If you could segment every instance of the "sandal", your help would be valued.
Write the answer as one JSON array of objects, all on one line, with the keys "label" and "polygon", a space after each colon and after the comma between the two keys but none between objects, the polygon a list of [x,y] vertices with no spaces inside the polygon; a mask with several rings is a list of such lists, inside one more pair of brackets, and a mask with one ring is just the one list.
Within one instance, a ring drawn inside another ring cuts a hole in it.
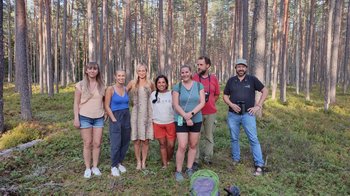
[{"label": "sandal", "polygon": [[253,175],[256,176],[261,176],[263,173],[263,168],[259,166],[256,166],[256,167],[255,171]]}]

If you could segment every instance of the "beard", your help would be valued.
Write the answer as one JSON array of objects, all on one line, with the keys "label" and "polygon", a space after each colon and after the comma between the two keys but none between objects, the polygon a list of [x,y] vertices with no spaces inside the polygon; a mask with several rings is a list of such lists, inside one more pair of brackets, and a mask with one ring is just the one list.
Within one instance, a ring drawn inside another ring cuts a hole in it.
[{"label": "beard", "polygon": [[241,71],[243,70],[239,71],[236,71],[236,74],[241,77],[245,75],[246,73],[246,71]]},{"label": "beard", "polygon": [[199,68],[198,72],[199,70],[199,74],[203,76],[206,72],[206,70],[200,70]]}]

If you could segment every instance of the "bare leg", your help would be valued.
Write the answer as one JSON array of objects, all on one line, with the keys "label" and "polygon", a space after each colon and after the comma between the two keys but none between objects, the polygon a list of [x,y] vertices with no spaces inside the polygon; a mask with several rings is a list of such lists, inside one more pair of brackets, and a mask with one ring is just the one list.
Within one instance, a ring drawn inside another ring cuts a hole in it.
[{"label": "bare leg", "polygon": [[170,162],[173,157],[174,152],[175,140],[171,140],[167,139],[167,162]]},{"label": "bare leg", "polygon": [[168,158],[167,157],[167,142],[166,138],[162,138],[158,139],[160,147],[160,150],[162,162],[163,167],[166,167],[167,165]]},{"label": "bare leg", "polygon": [[142,145],[142,169],[145,169],[146,167],[146,161],[148,153],[149,147],[149,141],[147,138],[145,141],[141,141]]},{"label": "bare leg", "polygon": [[176,155],[176,171],[178,172],[182,172],[182,167],[184,159],[187,146],[188,140],[188,133],[177,133],[178,143],[178,149]]},{"label": "bare leg", "polygon": [[97,167],[97,166],[99,162],[100,151],[100,147],[102,142],[102,132],[103,128],[93,128],[92,135],[93,142],[92,155],[93,163],[93,167]]},{"label": "bare leg", "polygon": [[134,142],[134,146],[135,156],[137,161],[137,165],[136,169],[139,170],[141,169],[141,154],[140,147],[141,141],[139,140],[135,140]]},{"label": "bare leg", "polygon": [[84,129],[80,129],[81,136],[83,140],[83,155],[86,168],[86,169],[90,169],[91,167],[91,162],[92,144],[92,128],[88,128]]},{"label": "bare leg", "polygon": [[189,146],[187,162],[187,168],[192,168],[194,160],[195,160],[196,153],[197,149],[196,150],[197,146],[199,137],[199,132],[197,133],[192,132],[190,133],[189,134]]}]

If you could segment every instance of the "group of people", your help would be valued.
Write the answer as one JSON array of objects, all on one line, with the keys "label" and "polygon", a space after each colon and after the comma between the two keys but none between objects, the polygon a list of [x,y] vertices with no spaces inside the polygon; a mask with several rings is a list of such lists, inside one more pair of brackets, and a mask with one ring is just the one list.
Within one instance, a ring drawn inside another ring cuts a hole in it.
[{"label": "group of people", "polygon": [[[176,181],[184,181],[183,165],[187,151],[186,176],[190,177],[198,168],[201,160],[206,164],[211,165],[213,160],[214,136],[217,109],[216,104],[219,98],[220,92],[219,84],[215,74],[210,74],[211,61],[208,57],[202,56],[197,59],[197,73],[192,73],[191,67],[184,65],[180,68],[181,81],[173,86],[172,90],[168,90],[169,82],[166,76],[160,75],[156,78],[154,83],[147,78],[147,67],[143,64],[139,64],[137,68],[137,78],[125,84],[126,75],[125,71],[117,70],[114,75],[116,84],[105,88],[99,68],[98,63],[88,63],[84,68],[84,79],[76,84],[74,103],[74,126],[79,129],[84,143],[83,152],[85,165],[84,178],[90,178],[92,174],[99,176],[101,172],[98,167],[103,128],[105,116],[109,116],[109,127],[111,154],[111,176],[118,176],[127,171],[123,163],[131,141],[133,141],[137,170],[145,169],[150,140],[157,139],[159,143],[162,168],[167,168],[174,154],[174,149],[176,138],[178,143],[176,154],[176,168],[175,177]],[[227,120],[231,136],[231,152],[233,165],[238,164],[240,160],[239,133],[242,124],[250,143],[255,166],[254,175],[262,175],[264,162],[260,145],[257,135],[255,114],[261,109],[269,90],[255,77],[247,74],[247,62],[243,59],[238,59],[235,66],[237,75],[230,78],[226,84],[224,91],[224,101],[229,107]],[[262,92],[260,99],[255,102],[255,90]],[[128,105],[132,105],[131,114]],[[201,139],[203,145],[198,145]]]}]

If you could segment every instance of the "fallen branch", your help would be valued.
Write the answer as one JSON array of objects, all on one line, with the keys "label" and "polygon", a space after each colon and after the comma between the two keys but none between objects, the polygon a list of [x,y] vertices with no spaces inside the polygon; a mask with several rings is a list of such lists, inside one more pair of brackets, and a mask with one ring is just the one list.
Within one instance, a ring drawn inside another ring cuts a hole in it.
[{"label": "fallen branch", "polygon": [[44,140],[40,139],[36,139],[38,140],[34,140],[30,142],[23,144],[21,144],[15,147],[1,151],[0,152],[0,157],[2,156],[6,156],[5,157],[10,155],[13,151],[18,150],[16,151],[21,151],[28,148],[33,146]]}]

